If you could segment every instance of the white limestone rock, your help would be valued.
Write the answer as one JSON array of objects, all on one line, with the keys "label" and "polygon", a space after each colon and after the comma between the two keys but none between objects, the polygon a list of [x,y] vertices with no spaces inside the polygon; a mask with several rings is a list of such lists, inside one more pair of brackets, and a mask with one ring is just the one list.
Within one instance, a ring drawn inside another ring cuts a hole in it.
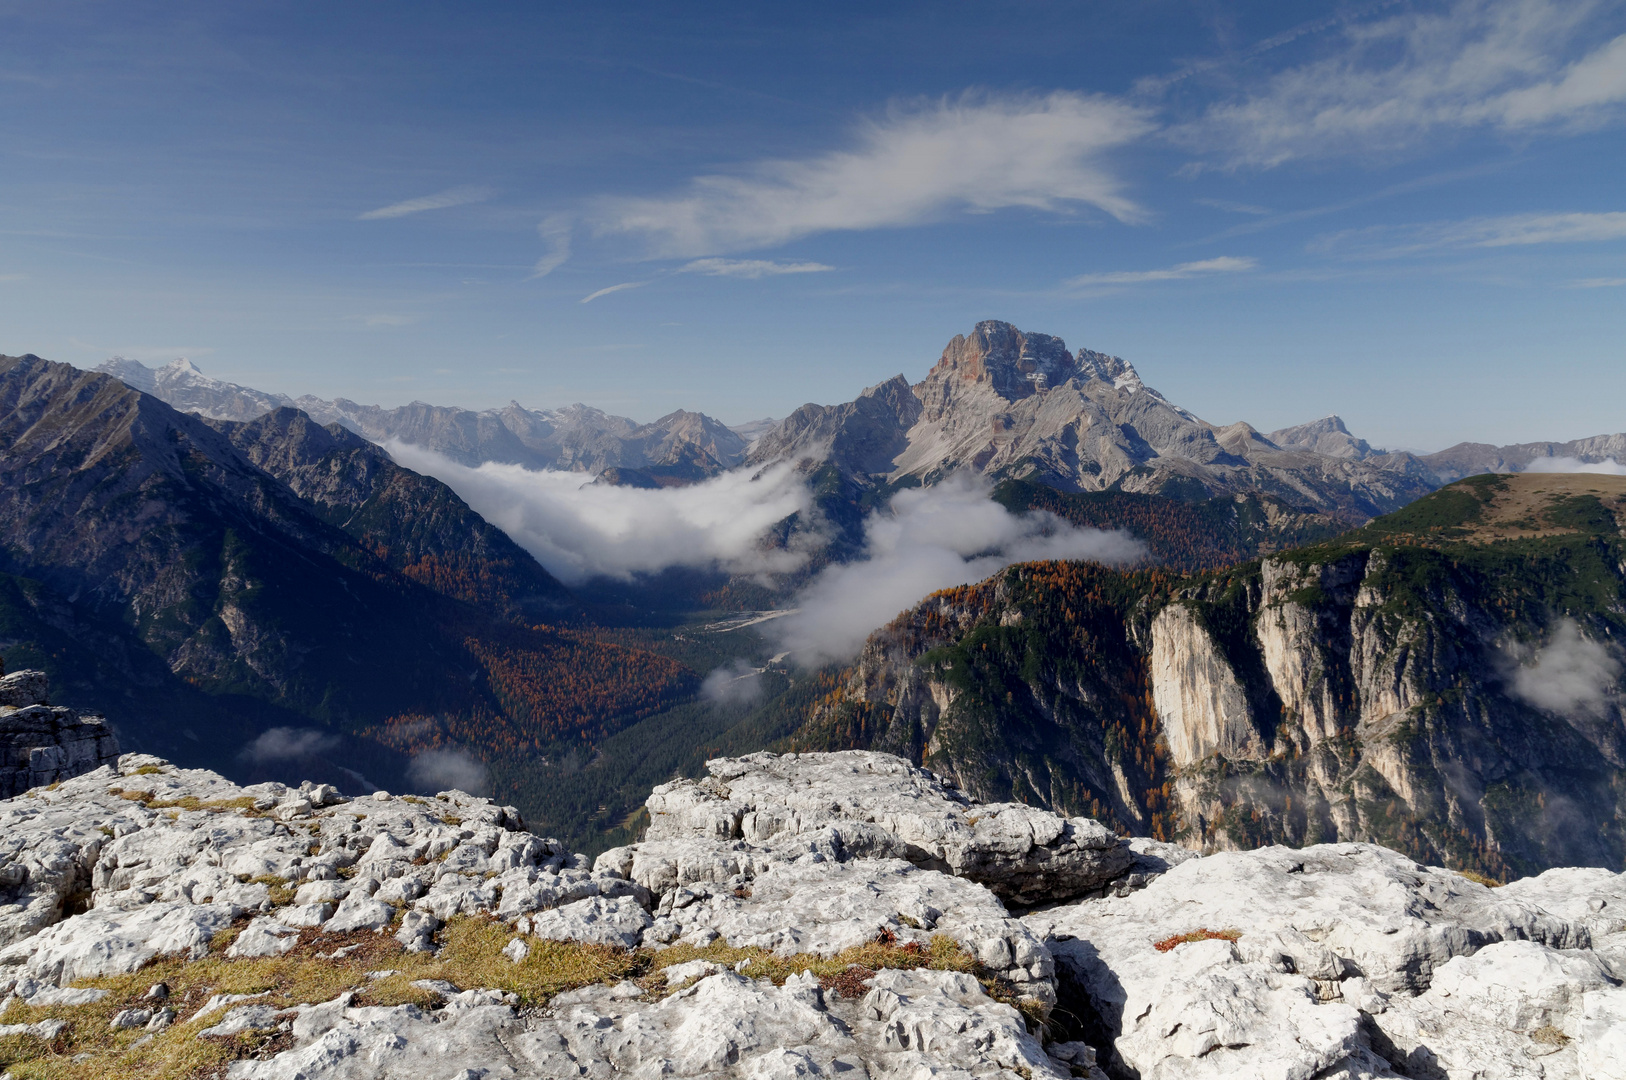
[{"label": "white limestone rock", "polygon": [[1013,903],[1029,904],[1081,895],[1122,875],[1134,858],[1126,844],[1098,822],[1084,818],[1069,819],[1021,804],[975,805],[930,773],[891,755],[862,751],[819,754],[759,754],[707,762],[709,777],[698,781],[680,780],[655,788],[646,803],[652,818],[647,840],[687,839],[713,842],[739,840],[757,848],[775,848],[836,825],[839,857],[900,857],[929,869],[940,869],[978,881]]},{"label": "white limestone rock", "polygon": [[714,973],[659,1001],[645,1001],[636,985],[594,986],[561,995],[544,1011],[521,1014],[487,995],[447,994],[445,1007],[432,1015],[413,1006],[357,1009],[337,1002],[304,1010],[292,1028],[297,1045],[266,1061],[241,1061],[229,1067],[232,1080],[325,1080],[342,1077],[418,1080],[425,1076],[713,1076],[743,1078],[824,1077],[1067,1078],[1071,1071],[1045,1053],[1013,1008],[990,1000],[974,979],[952,973],[887,971],[876,976],[874,989],[862,1000],[832,998],[809,975],[793,977],[780,987],[727,972]]},{"label": "white limestone rock", "polygon": [[641,943],[643,932],[652,925],[653,920],[645,909],[631,898],[607,898],[596,896],[522,918],[518,924],[521,932],[548,939],[635,948]]},{"label": "white limestone rock", "polygon": [[230,904],[196,905],[184,902],[154,903],[134,911],[103,913],[92,909],[0,950],[0,981],[20,975],[64,987],[76,979],[134,972],[155,956],[177,954],[196,959],[206,955],[213,935],[229,926],[241,910]]},{"label": "white limestone rock", "polygon": [[[1023,921],[1048,943],[1064,979],[1082,998],[1066,1006],[1093,1014],[1114,1039],[1106,1049],[1118,1065],[1152,1078],[1245,1075],[1318,1076],[1572,1076],[1587,1049],[1603,1037],[1603,1024],[1583,1035],[1587,995],[1615,993],[1625,971],[1617,970],[1606,946],[1626,929],[1626,876],[1600,871],[1557,871],[1495,890],[1371,845],[1337,844],[1294,850],[1276,847],[1188,860],[1162,874],[1140,891],[1033,912]],[[1201,932],[1236,934],[1236,938],[1172,943],[1172,938]]]},{"label": "white limestone rock", "polygon": [[284,955],[298,944],[300,934],[299,930],[273,918],[262,916],[254,919],[239,934],[225,952],[229,959]]},{"label": "white limestone rock", "polygon": [[977,884],[897,859],[866,859],[840,863],[808,860],[778,863],[747,882],[693,883],[665,894],[657,911],[674,924],[678,938],[697,941],[709,934],[740,947],[761,947],[783,955],[810,953],[828,956],[888,935],[903,943],[927,945],[934,934],[944,934],[956,940],[994,974],[1008,979],[1022,993],[1047,1007],[1055,1002],[1052,959],[1038,938],[1021,922],[1010,917],[996,896]]}]

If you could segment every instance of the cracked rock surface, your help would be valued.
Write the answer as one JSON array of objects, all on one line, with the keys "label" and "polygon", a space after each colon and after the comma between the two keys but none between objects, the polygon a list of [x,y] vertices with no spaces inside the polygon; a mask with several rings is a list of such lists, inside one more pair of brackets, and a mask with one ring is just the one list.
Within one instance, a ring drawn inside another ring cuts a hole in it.
[{"label": "cracked rock surface", "polygon": [[1087,1015],[1104,1058],[1114,1070],[1154,1078],[1243,1076],[1318,1077],[1626,1077],[1618,1017],[1626,1014],[1626,876],[1599,869],[1560,869],[1494,889],[1370,844],[1333,844],[1297,850],[1278,847],[1195,858],[1173,867],[1138,892],[1031,912],[1023,921],[1048,944],[1062,977],[1064,1008]]},{"label": "cracked rock surface", "polygon": [[[663,786],[650,797],[658,825],[647,840],[588,859],[526,831],[514,810],[462,794],[347,799],[328,786],[239,785],[139,754],[0,805],[0,1014],[20,1002],[22,1024],[0,1015],[0,1037],[49,1042],[72,1032],[74,1009],[100,1008],[100,1029],[131,1039],[268,1039],[264,1053],[230,1062],[226,1075],[244,1080],[402,1080],[641,1076],[1059,1078],[1275,1077],[1308,1080],[1402,1077],[1626,1078],[1626,874],[1567,868],[1493,889],[1373,845],[1343,844],[1198,856],[1152,840],[1092,842],[1090,824],[1012,807],[977,807],[905,762],[868,753],[714,761],[710,779]],[[420,979],[421,1003],[376,1005],[366,987],[396,973],[356,967],[356,984],[327,1001],[216,992],[204,998],[113,998],[83,980],[134,973],[155,957],[243,959],[338,954],[377,941],[435,954],[454,919],[495,920],[502,964],[536,963],[533,951],[560,940],[613,949],[726,944],[826,957],[879,940],[908,948],[946,934],[976,961],[978,977],[948,970],[850,970],[848,983],[780,970],[781,984],[711,959],[686,959],[648,980],[589,984],[532,1007],[493,987]],[[983,876],[990,866],[1020,895],[1077,891],[1017,914]],[[1050,1021],[1042,1029],[1008,1003],[1023,997]]]},{"label": "cracked rock surface", "polygon": [[647,839],[739,840],[761,848],[796,847],[804,836],[836,830],[846,850],[855,856],[894,857],[979,882],[1008,902],[1024,905],[1078,896],[1119,877],[1134,859],[1126,843],[1093,819],[1069,818],[1021,804],[974,804],[931,773],[891,755],[864,751],[780,755],[765,753],[707,761],[708,777],[697,781],[681,780],[655,788],[646,804],[652,817]]}]

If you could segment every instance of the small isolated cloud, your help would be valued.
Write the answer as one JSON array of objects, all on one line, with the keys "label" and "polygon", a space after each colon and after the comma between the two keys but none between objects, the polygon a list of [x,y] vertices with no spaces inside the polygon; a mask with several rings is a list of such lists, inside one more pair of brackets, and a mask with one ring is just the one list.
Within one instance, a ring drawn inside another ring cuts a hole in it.
[{"label": "small isolated cloud", "polygon": [[798,612],[767,624],[768,631],[800,664],[813,665],[856,656],[869,634],[936,590],[978,581],[1015,562],[1054,559],[1089,559],[1118,564],[1144,557],[1145,547],[1127,533],[1077,528],[1048,513],[1013,514],[991,499],[991,486],[985,478],[960,473],[937,486],[903,491],[894,496],[889,512],[873,513],[866,523],[866,547],[862,560],[825,568],[798,596]]},{"label": "small isolated cloud", "polygon": [[648,280],[621,283],[601,289],[582,298],[579,303],[586,304],[607,295],[618,292],[638,288],[649,284]]},{"label": "small isolated cloud", "polygon": [[1611,695],[1621,676],[1622,664],[1609,647],[1585,637],[1576,621],[1567,618],[1559,621],[1553,629],[1549,643],[1536,651],[1511,671],[1510,688],[1514,696],[1535,707],[1561,716],[1599,718],[1606,714]]},{"label": "small isolated cloud", "polygon": [[364,324],[369,327],[399,327],[411,325],[418,321],[420,317],[413,315],[385,314],[374,314],[363,317]]},{"label": "small isolated cloud", "polygon": [[1570,283],[1570,287],[1583,289],[1608,288],[1626,286],[1626,277],[1617,277],[1615,278],[1595,278],[1579,279]]},{"label": "small isolated cloud", "polygon": [[1544,457],[1535,459],[1526,465],[1523,471],[1538,473],[1574,473],[1612,475],[1626,475],[1626,465],[1622,465],[1612,458],[1599,462],[1586,462],[1576,457]]},{"label": "small isolated cloud", "polygon": [[817,233],[911,226],[939,220],[955,212],[985,212],[1014,207],[1055,211],[1090,206],[1127,222],[1142,216],[1107,163],[1108,153],[1149,133],[1154,125],[1150,110],[1113,98],[1060,91],[1045,95],[966,94],[962,96],[895,106],[882,116],[861,123],[847,148],[804,159],[761,161],[745,166],[738,175],[698,176],[681,192],[648,198],[606,198],[597,205],[598,230],[641,238],[650,257],[689,258],[768,247]]},{"label": "small isolated cloud", "polygon": [[1170,130],[1172,140],[1218,159],[1225,167],[1273,167],[1294,159],[1394,153],[1454,130],[1489,128],[1505,132],[1596,127],[1617,120],[1626,101],[1626,35],[1607,37],[1599,19],[1612,5],[1562,0],[1460,0],[1444,8],[1434,5],[1373,22],[1349,21],[1331,54],[1275,74],[1250,94],[1212,105],[1201,118]]},{"label": "small isolated cloud", "polygon": [[453,748],[426,750],[414,756],[407,767],[406,780],[418,790],[437,793],[444,790],[457,790],[472,795],[489,795],[490,783],[489,772],[484,763],[466,751]]},{"label": "small isolated cloud", "polygon": [[482,186],[461,186],[430,195],[406,200],[375,209],[359,215],[358,220],[374,220],[398,218],[428,211],[484,201],[492,197],[493,192],[490,188]]},{"label": "small isolated cloud", "polygon": [[240,751],[239,759],[256,764],[303,759],[326,754],[337,748],[341,741],[339,737],[319,730],[284,727],[276,727],[263,732]]},{"label": "small isolated cloud", "polygon": [[0,283],[5,283],[21,281],[27,279],[29,275],[22,273],[8,273],[4,274],[0,274]]},{"label": "small isolated cloud", "polygon": [[677,269],[676,273],[696,273],[712,276],[736,277],[753,279],[769,276],[826,272],[833,271],[835,267],[815,262],[785,263],[768,260],[738,260],[713,257],[695,260]]},{"label": "small isolated cloud", "polygon": [[1184,279],[1212,274],[1245,272],[1257,268],[1257,260],[1250,257],[1219,257],[1211,259],[1184,263],[1168,268],[1145,271],[1128,271],[1088,274],[1067,279],[1063,284],[1063,288],[1073,288],[1110,285],[1124,285]]},{"label": "small isolated cloud", "polygon": [[744,660],[735,660],[710,672],[703,682],[700,691],[702,699],[716,705],[725,706],[743,706],[752,704],[763,696],[763,687],[760,672]]},{"label": "small isolated cloud", "polygon": [[808,487],[790,466],[775,466],[755,476],[748,470],[729,471],[698,484],[653,490],[594,483],[584,473],[527,469],[517,465],[487,463],[473,469],[421,447],[392,443],[386,448],[401,465],[444,481],[475,510],[506,533],[569,585],[602,575],[623,579],[672,567],[718,567],[733,573],[778,573],[796,570],[805,562],[805,553],[763,546],[761,539],[770,527],[812,506]]},{"label": "small isolated cloud", "polygon": [[573,222],[567,215],[550,215],[538,224],[538,233],[546,251],[533,267],[530,279],[545,277],[567,261],[571,255]]}]

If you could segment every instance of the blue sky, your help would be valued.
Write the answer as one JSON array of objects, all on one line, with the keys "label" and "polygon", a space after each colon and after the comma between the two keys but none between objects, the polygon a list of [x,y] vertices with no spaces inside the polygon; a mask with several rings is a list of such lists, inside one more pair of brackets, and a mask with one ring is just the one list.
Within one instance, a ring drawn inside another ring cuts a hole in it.
[{"label": "blue sky", "polygon": [[898,371],[920,379],[952,335],[992,317],[1131,359],[1150,385],[1216,423],[1245,419],[1266,430],[1336,411],[1373,443],[1433,450],[1459,440],[1567,439],[1626,427],[1626,4],[1577,0],[1236,4],[1214,2],[907,4],[86,4],[0,3],[0,348],[91,366],[116,353],[156,363],[186,354],[209,374],[277,391],[395,403],[556,406],[579,400],[645,420],[683,406],[736,422],[851,396]]}]

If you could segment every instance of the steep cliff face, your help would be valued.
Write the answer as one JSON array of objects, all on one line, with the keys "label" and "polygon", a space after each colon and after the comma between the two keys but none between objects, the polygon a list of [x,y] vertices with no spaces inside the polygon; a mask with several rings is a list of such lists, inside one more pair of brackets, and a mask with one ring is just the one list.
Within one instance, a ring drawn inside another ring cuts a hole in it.
[{"label": "steep cliff face", "polygon": [[1434,525],[1428,539],[1378,524],[1337,543],[1289,552],[1206,575],[1124,574],[1071,563],[1015,567],[981,585],[939,594],[874,636],[842,692],[827,701],[799,737],[808,746],[857,744],[888,748],[950,775],[978,797],[1016,799],[1102,816],[1206,850],[1370,838],[1436,861],[1498,875],[1567,864],[1626,865],[1626,716],[1621,689],[1626,619],[1626,483],[1597,477],[1598,495],[1576,496],[1560,478],[1529,524],[1538,536],[1482,542],[1529,501],[1534,477],[1448,489],[1408,512],[1403,526],[1448,512],[1469,514],[1473,528]]}]

